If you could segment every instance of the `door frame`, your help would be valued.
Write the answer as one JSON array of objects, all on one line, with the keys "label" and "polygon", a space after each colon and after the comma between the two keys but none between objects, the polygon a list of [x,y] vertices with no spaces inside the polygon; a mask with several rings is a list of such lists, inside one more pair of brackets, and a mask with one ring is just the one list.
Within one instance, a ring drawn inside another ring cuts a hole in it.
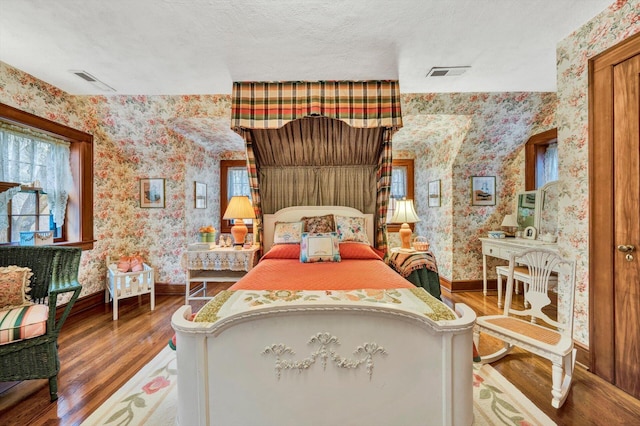
[{"label": "door frame", "polygon": [[618,64],[640,53],[640,32],[589,60],[589,227],[589,314],[590,368],[592,372],[610,382],[615,383],[615,362],[614,345],[615,341],[614,318],[614,291],[613,275],[615,250],[613,212],[614,189],[613,184],[614,163],[613,158],[613,66]]}]

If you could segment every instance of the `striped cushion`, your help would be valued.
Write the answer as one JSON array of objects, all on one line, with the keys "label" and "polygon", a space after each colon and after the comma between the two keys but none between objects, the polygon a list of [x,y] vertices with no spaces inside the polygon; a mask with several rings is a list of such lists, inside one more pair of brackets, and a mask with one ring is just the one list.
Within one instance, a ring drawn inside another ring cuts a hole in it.
[{"label": "striped cushion", "polygon": [[0,312],[0,345],[20,340],[39,336],[46,333],[46,329],[48,313],[48,306],[40,304],[34,304]]}]

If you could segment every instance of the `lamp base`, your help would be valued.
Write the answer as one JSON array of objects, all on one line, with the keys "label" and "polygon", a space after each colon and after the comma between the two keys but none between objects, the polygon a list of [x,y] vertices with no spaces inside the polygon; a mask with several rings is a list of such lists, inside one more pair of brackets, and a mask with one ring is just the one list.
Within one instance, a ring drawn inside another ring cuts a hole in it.
[{"label": "lamp base", "polygon": [[401,248],[403,251],[406,250],[412,250],[411,243],[411,238],[412,232],[410,227],[407,223],[403,223],[399,231],[399,235],[401,240]]},{"label": "lamp base", "polygon": [[234,243],[233,245],[235,250],[241,250],[244,244],[245,238],[248,232],[248,228],[247,227],[242,219],[236,219],[231,229],[231,233],[234,239]]}]

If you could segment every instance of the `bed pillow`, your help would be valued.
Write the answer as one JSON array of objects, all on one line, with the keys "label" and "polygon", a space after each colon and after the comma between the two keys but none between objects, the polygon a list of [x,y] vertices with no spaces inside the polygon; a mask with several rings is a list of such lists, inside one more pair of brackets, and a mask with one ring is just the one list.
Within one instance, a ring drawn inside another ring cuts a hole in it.
[{"label": "bed pillow", "polygon": [[261,258],[263,259],[299,259],[300,255],[300,244],[281,244],[272,246],[270,250]]},{"label": "bed pillow", "polygon": [[334,216],[332,213],[327,215],[320,216],[302,217],[301,220],[304,224],[304,228],[303,231],[309,233],[324,233],[335,232],[335,227]]},{"label": "bed pillow", "polygon": [[302,241],[300,247],[300,261],[304,263],[327,262],[340,262],[341,259],[337,234],[336,232],[332,232],[328,233],[321,233],[317,234],[305,233],[302,234]]},{"label": "bed pillow", "polygon": [[299,221],[299,222],[275,222],[273,244],[299,244],[301,240],[301,236],[303,229],[304,223]]},{"label": "bed pillow", "polygon": [[31,304],[31,297],[27,294],[30,290],[30,279],[33,274],[30,268],[11,265],[12,266],[0,267],[0,309],[5,310],[26,306]]},{"label": "bed pillow", "polygon": [[367,259],[382,260],[382,257],[371,246],[363,244],[345,243],[340,243],[339,246],[340,255],[342,259]]},{"label": "bed pillow", "polygon": [[340,242],[355,242],[370,245],[366,232],[366,219],[363,217],[354,217],[335,215],[335,224],[339,239]]}]

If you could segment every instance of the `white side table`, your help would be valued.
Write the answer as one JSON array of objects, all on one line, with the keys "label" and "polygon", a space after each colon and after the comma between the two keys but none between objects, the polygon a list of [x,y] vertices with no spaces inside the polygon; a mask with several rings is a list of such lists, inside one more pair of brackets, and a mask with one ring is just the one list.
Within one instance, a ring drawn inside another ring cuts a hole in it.
[{"label": "white side table", "polygon": [[122,273],[117,270],[117,265],[113,263],[107,257],[107,279],[105,295],[105,303],[108,303],[110,298],[113,304],[113,320],[118,320],[118,300],[136,296],[140,297],[144,294],[150,294],[150,308],[152,312],[155,307],[155,286],[154,269],[145,263],[143,263],[143,271]]},{"label": "white side table", "polygon": [[[186,280],[185,303],[189,304],[190,300],[209,300],[213,297],[207,296],[207,282],[236,282],[257,264],[257,253],[260,247],[259,245],[255,245],[249,248],[237,250],[231,247],[227,248],[214,248],[209,250],[197,251],[186,251],[183,256],[183,265],[186,270],[187,279]],[[191,286],[192,283],[201,283],[201,286],[192,291]]]}]

